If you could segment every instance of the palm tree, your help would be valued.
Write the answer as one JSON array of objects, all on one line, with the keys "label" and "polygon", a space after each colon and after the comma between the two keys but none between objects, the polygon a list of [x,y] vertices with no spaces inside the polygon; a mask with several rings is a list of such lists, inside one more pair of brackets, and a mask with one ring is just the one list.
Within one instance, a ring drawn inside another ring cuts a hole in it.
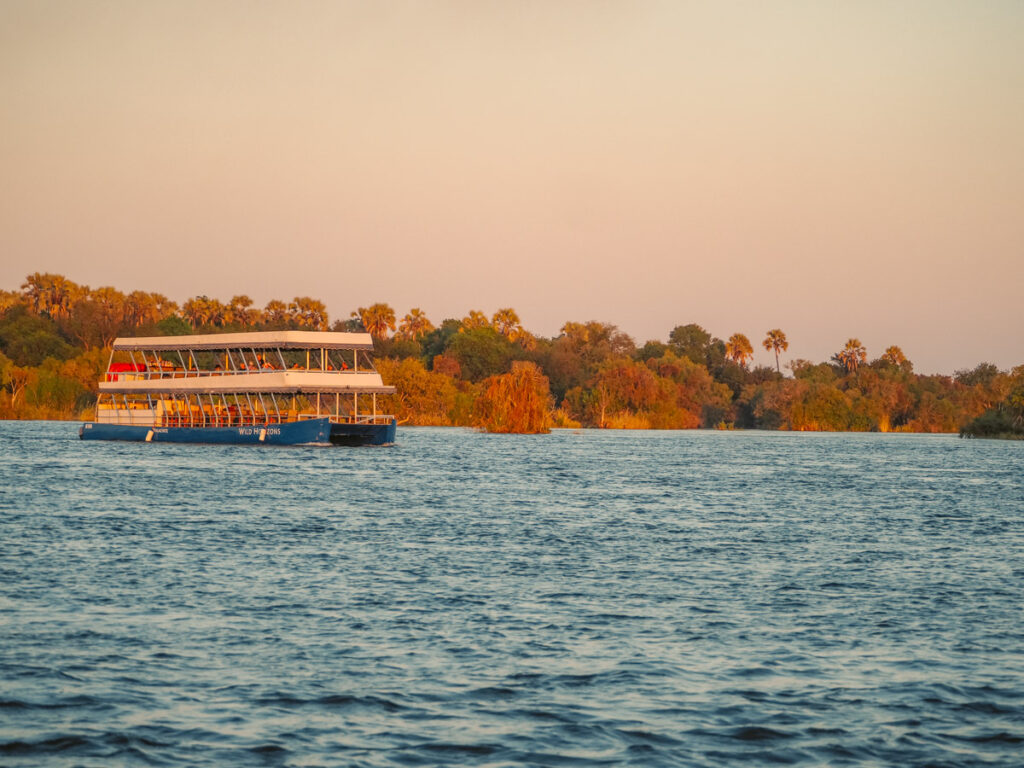
[{"label": "palm tree", "polygon": [[491,322],[496,331],[507,338],[514,340],[521,328],[521,322],[515,310],[511,308],[504,308],[496,311],[492,317]]},{"label": "palm tree", "polygon": [[246,327],[253,325],[257,321],[259,313],[258,310],[252,309],[253,301],[246,295],[239,295],[231,298],[227,308],[227,322],[234,323]]},{"label": "palm tree", "polygon": [[328,314],[325,306],[321,301],[308,297],[295,297],[288,307],[289,313],[299,326],[307,327],[317,330],[326,330],[328,323]]},{"label": "palm tree", "polygon": [[424,313],[420,308],[412,308],[408,314],[404,316],[399,327],[399,333],[402,337],[414,340],[434,330],[434,326]]},{"label": "palm tree", "polygon": [[746,367],[748,360],[752,357],[753,349],[749,340],[744,334],[736,333],[731,336],[726,344],[726,356],[744,368]]},{"label": "palm tree", "polygon": [[777,372],[781,373],[779,362],[779,350],[785,351],[788,350],[788,341],[786,335],[781,329],[772,329],[767,332],[766,337],[763,341],[763,347],[767,350],[774,350],[777,367]]},{"label": "palm tree", "polygon": [[218,298],[209,299],[209,324],[216,326],[222,327],[228,322],[228,307],[222,303]]},{"label": "palm tree", "polygon": [[194,328],[198,328],[209,323],[211,314],[211,310],[210,299],[205,296],[199,296],[188,299],[182,307],[182,315]]},{"label": "palm tree", "polygon": [[137,289],[128,294],[124,300],[124,311],[126,324],[132,328],[151,323],[155,323],[161,319],[156,299],[152,294]]},{"label": "palm tree", "polygon": [[359,319],[366,331],[376,338],[385,339],[389,330],[394,331],[396,327],[396,318],[394,310],[387,303],[376,303],[367,308],[361,307],[351,313],[351,317]]},{"label": "palm tree", "polygon": [[503,308],[494,313],[491,322],[492,326],[497,332],[511,341],[518,343],[527,350],[533,350],[536,346],[536,339],[522,327],[520,319],[513,308]]},{"label": "palm tree", "polygon": [[460,331],[472,330],[487,327],[491,324],[484,313],[478,310],[470,310],[468,316],[462,319],[461,324]]},{"label": "palm tree", "polygon": [[272,299],[266,305],[263,311],[264,322],[271,325],[281,325],[285,324],[288,318],[288,306],[283,302],[276,299]]},{"label": "palm tree", "polygon": [[832,359],[839,364],[849,373],[856,372],[860,364],[866,361],[866,349],[858,338],[850,338],[842,350],[834,355]]},{"label": "palm tree", "polygon": [[0,289],[0,317],[9,309],[17,305],[24,303],[24,297],[20,294],[14,291],[9,291]]},{"label": "palm tree", "polygon": [[908,362],[906,357],[902,350],[899,346],[892,345],[888,347],[882,355],[882,359],[894,366],[901,367]]},{"label": "palm tree", "polygon": [[150,295],[156,307],[158,321],[176,314],[179,308],[176,302],[172,301],[162,294],[158,293],[151,293]]},{"label": "palm tree", "polygon": [[25,282],[21,287],[31,309],[38,314],[46,314],[54,319],[66,318],[70,314],[71,308],[88,290],[61,275],[37,272],[27,277]]}]

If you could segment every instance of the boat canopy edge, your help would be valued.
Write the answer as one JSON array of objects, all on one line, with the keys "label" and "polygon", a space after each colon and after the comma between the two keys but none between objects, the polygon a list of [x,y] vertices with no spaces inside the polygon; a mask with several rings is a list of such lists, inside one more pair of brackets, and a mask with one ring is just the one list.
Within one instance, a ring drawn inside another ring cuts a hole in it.
[{"label": "boat canopy edge", "polygon": [[204,350],[234,348],[268,349],[272,348],[289,349],[324,349],[373,350],[372,336],[367,333],[308,331],[283,330],[276,331],[247,332],[147,337],[119,337],[113,341],[113,350],[150,350],[157,351],[187,349],[194,350]]},{"label": "boat canopy edge", "polygon": [[241,394],[247,392],[253,394],[265,393],[284,394],[379,394],[384,395],[395,394],[397,388],[388,385],[374,386],[344,386],[296,384],[273,384],[238,386],[226,385],[214,379],[196,380],[196,384],[187,381],[183,386],[142,388],[118,383],[101,383],[99,388],[100,394],[169,395],[192,394]]}]

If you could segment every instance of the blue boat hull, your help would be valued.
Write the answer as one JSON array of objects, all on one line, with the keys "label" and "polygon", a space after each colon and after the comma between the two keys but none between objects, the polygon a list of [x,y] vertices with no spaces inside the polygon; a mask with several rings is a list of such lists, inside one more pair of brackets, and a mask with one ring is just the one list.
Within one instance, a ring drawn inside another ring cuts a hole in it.
[{"label": "blue boat hull", "polygon": [[80,438],[84,440],[109,440],[155,442],[222,444],[259,444],[282,445],[317,444],[356,445],[383,445],[395,442],[396,424],[394,419],[384,424],[332,424],[327,417],[283,424],[263,424],[229,427],[156,427],[95,423],[85,423],[80,430]]},{"label": "blue boat hull", "polygon": [[252,444],[291,445],[317,443],[325,444],[329,442],[331,427],[329,420],[325,418],[284,424],[263,424],[228,427],[156,427],[93,423],[85,423],[79,431],[82,440],[108,440],[157,442],[223,444]]},{"label": "blue boat hull", "polygon": [[337,445],[382,445],[394,443],[396,434],[396,421],[393,417],[388,423],[380,424],[368,424],[364,423],[348,424],[331,424],[329,438],[331,443]]}]

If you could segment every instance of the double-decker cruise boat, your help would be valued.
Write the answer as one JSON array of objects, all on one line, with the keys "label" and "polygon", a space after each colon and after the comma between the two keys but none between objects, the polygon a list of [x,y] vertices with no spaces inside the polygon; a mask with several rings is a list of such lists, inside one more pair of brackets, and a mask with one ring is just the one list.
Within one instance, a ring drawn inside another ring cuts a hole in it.
[{"label": "double-decker cruise boat", "polygon": [[395,442],[396,417],[377,413],[377,395],[394,393],[394,387],[384,385],[371,360],[373,345],[370,333],[280,331],[115,339],[105,378],[100,383],[95,419],[80,428],[81,439],[213,443],[377,445]]}]

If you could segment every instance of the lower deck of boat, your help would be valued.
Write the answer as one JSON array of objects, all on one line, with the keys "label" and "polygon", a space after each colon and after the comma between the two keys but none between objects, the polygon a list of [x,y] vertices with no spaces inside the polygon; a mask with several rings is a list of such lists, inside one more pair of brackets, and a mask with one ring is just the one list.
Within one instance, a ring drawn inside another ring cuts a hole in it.
[{"label": "lower deck of boat", "polygon": [[385,421],[344,423],[333,422],[328,417],[283,423],[263,423],[229,426],[149,426],[90,422],[82,425],[79,434],[82,440],[117,440],[121,441],[226,444],[302,445],[306,444],[358,446],[363,445],[385,445],[395,442],[396,424],[394,417]]}]

